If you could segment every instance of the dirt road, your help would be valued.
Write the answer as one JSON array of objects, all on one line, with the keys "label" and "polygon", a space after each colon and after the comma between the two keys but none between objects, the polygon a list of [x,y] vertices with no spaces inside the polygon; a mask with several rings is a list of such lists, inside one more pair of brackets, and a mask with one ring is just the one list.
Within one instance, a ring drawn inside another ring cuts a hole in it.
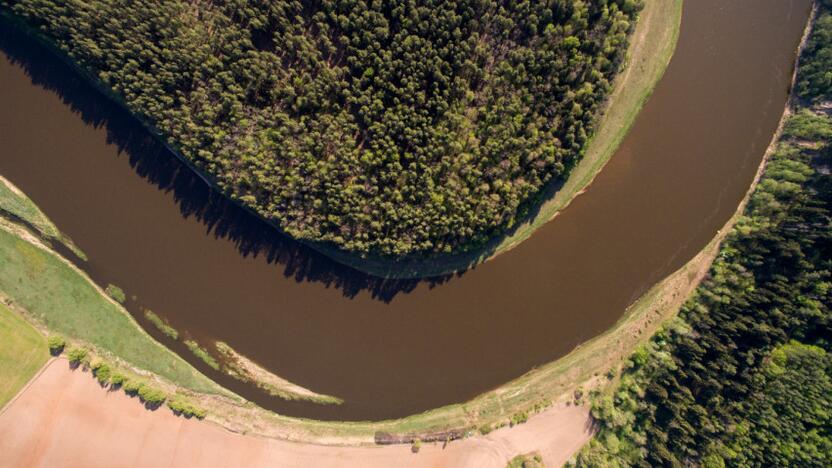
[{"label": "dirt road", "polygon": [[105,390],[86,372],[70,370],[66,359],[52,361],[0,415],[0,466],[5,467],[267,467],[342,467],[346,466],[377,467],[505,467],[507,461],[517,454],[538,451],[543,455],[546,466],[561,466],[591,437],[587,409],[578,407],[556,406],[511,429],[503,428],[489,434],[450,443],[443,449],[441,444],[424,444],[416,455],[409,446],[359,447],[338,447],[313,445],[239,435],[207,422],[175,417],[166,407],[151,412],[122,392]]}]

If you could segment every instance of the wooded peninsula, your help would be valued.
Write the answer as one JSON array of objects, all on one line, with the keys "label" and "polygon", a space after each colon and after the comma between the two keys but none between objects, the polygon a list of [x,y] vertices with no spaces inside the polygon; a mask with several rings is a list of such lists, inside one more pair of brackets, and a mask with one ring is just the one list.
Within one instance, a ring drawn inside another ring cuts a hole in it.
[{"label": "wooded peninsula", "polygon": [[394,256],[460,251],[477,247],[522,219],[547,184],[564,179],[582,155],[613,78],[622,65],[630,32],[641,7],[640,0],[557,1],[435,0],[388,2],[353,0],[235,0],[208,2],[101,1],[0,0],[0,5],[35,28],[158,133],[160,137],[228,194],[297,238],[330,243],[348,251]]}]

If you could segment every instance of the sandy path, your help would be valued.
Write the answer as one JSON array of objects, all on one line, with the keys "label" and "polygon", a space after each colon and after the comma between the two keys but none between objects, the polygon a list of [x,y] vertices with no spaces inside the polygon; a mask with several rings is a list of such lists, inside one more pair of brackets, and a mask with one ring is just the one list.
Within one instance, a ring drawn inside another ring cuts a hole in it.
[{"label": "sandy path", "polygon": [[112,392],[102,389],[88,373],[70,370],[66,360],[58,359],[52,361],[0,415],[0,466],[5,467],[261,467],[336,467],[350,466],[373,467],[505,467],[506,461],[517,454],[539,450],[548,466],[560,466],[591,437],[588,414],[585,408],[556,406],[512,429],[504,428],[483,437],[475,437],[451,443],[443,449],[441,444],[425,444],[417,455],[410,452],[410,446],[360,447],[336,447],[303,444],[234,434],[210,423],[176,417],[166,408],[151,412],[119,390]]}]

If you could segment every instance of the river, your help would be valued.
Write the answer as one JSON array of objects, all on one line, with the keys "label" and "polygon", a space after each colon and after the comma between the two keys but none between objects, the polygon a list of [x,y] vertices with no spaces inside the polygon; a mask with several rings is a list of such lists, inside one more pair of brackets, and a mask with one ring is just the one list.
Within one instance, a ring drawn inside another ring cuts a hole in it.
[{"label": "river", "polygon": [[24,190],[90,258],[78,264],[100,284],[114,283],[136,298],[127,307],[146,326],[139,312],[144,306],[169,319],[173,326],[206,344],[220,339],[279,375],[313,391],[344,398],[343,406],[325,406],[280,400],[218,374],[147,325],[149,331],[214,379],[261,405],[287,415],[348,420],[400,417],[473,397],[563,355],[613,325],[634,300],[701,250],[733,213],[750,184],[786,103],[795,51],[810,10],[809,0],[686,0],[678,48],[665,75],[616,154],[585,193],[519,247],[459,276],[427,281],[381,280],[356,272],[286,238],[215,193],[157,143],[132,117],[96,92],[62,62],[3,21],[0,30],[0,173]]}]

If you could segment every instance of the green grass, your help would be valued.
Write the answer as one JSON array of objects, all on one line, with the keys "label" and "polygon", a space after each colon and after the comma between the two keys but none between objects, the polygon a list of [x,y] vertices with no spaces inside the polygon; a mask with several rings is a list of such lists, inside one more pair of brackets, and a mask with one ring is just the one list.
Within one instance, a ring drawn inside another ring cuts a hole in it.
[{"label": "green grass", "polygon": [[122,308],[105,298],[86,277],[53,254],[22,239],[4,229],[0,229],[0,290],[53,332],[72,338],[82,340],[134,366],[157,374],[186,388],[200,392],[217,393],[223,392],[219,386],[197,371],[182,359],[162,346],[145,333]]},{"label": "green grass", "polygon": [[44,237],[52,239],[58,238],[62,235],[57,228],[40,210],[31,200],[21,193],[15,188],[4,178],[0,178],[0,209],[12,215],[25,221],[37,230]]},{"label": "green grass", "polygon": [[126,300],[126,296],[123,290],[117,286],[109,283],[105,289],[105,293],[111,298],[122,305]]},{"label": "green grass", "polygon": [[10,310],[0,303],[0,408],[10,401],[20,390],[43,366],[49,357],[46,339],[20,316]]},{"label": "green grass", "polygon": [[62,243],[79,257],[86,260],[86,256],[76,247],[68,237],[62,234],[59,230],[37,206],[37,205],[4,178],[0,175],[0,215],[10,215],[23,221],[45,240],[54,240]]},{"label": "green grass", "polygon": [[215,370],[219,370],[220,366],[216,359],[204,348],[199,345],[196,341],[192,340],[186,340],[184,343],[189,350],[198,358],[210,367]]},{"label": "green grass", "polygon": [[174,340],[178,340],[179,334],[177,330],[171,326],[169,324],[166,320],[159,316],[151,310],[144,310],[144,317],[152,324],[161,332],[165,335]]}]

